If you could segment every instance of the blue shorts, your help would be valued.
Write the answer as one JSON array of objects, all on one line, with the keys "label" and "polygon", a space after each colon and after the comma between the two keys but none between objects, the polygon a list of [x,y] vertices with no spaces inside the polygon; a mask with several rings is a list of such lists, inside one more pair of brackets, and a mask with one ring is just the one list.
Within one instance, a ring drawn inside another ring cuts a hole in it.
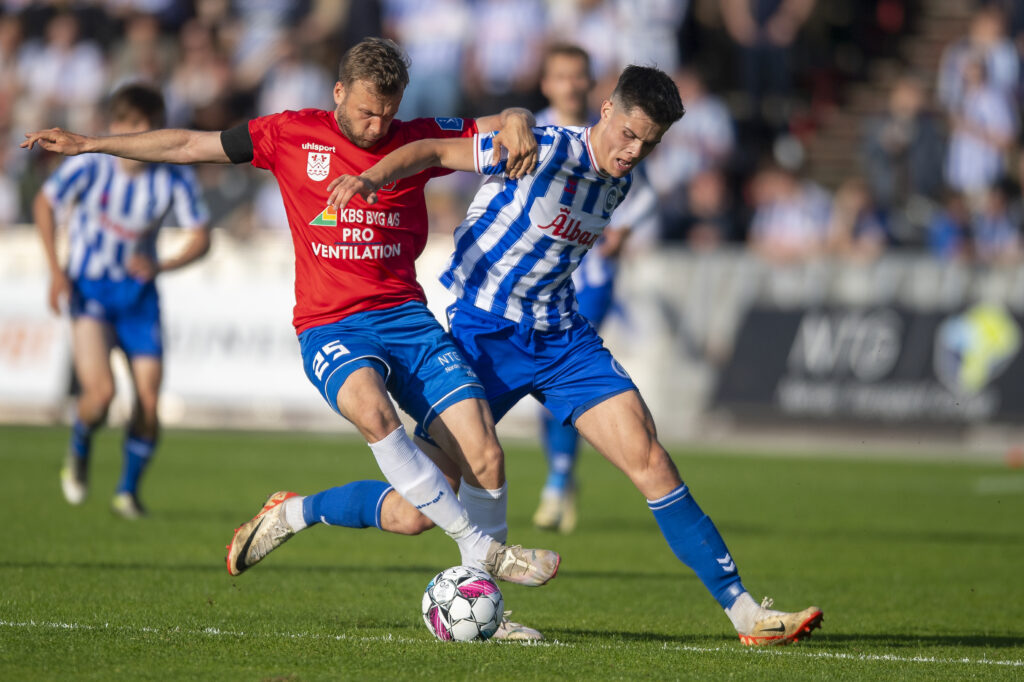
[{"label": "blue shorts", "polygon": [[436,416],[455,403],[471,398],[486,398],[481,383],[450,338],[423,303],[409,302],[393,308],[357,313],[340,321],[310,328],[300,333],[299,338],[305,373],[331,407],[338,413],[337,394],[347,377],[360,367],[371,367],[381,375],[389,392],[401,409],[415,419],[419,427],[426,430]]},{"label": "blue shorts", "polygon": [[83,316],[94,318],[109,325],[113,330],[116,344],[123,349],[127,357],[146,356],[163,357],[163,344],[158,291],[153,281],[143,283],[130,279],[117,281],[80,279],[72,282],[69,307],[72,318]]},{"label": "blue shorts", "polygon": [[525,395],[534,395],[562,424],[573,424],[580,415],[595,405],[617,394],[637,389],[630,377],[607,349],[594,327],[584,317],[577,315],[570,330],[535,331],[530,324],[514,322],[466,303],[458,301],[448,308],[450,330],[453,338],[482,381],[496,423]]}]

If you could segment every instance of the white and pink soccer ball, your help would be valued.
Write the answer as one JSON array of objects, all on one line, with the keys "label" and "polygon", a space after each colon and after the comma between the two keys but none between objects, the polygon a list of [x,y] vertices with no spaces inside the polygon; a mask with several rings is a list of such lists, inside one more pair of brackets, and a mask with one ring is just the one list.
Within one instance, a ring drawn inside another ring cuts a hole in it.
[{"label": "white and pink soccer ball", "polygon": [[488,574],[481,570],[465,566],[456,566],[438,573],[426,587],[422,601],[422,612],[425,624],[434,636],[443,641],[473,641],[489,639],[501,624],[504,611],[503,597],[498,587]]}]

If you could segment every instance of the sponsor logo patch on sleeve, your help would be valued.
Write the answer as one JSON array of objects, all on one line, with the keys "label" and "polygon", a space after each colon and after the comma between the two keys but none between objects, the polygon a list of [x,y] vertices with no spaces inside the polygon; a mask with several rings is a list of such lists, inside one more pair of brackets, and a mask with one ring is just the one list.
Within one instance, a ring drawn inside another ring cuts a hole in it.
[{"label": "sponsor logo patch on sleeve", "polygon": [[463,130],[464,123],[462,118],[452,117],[439,117],[434,119],[441,130],[450,131],[459,131]]}]

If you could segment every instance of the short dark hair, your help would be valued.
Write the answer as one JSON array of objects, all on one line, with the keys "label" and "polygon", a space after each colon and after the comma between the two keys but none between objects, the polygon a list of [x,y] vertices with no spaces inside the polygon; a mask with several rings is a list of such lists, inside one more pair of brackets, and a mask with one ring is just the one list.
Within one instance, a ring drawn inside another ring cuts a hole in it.
[{"label": "short dark hair", "polygon": [[347,89],[357,80],[368,82],[381,96],[391,96],[401,93],[409,82],[408,69],[411,61],[401,48],[393,41],[377,37],[368,37],[348,50],[343,56],[339,65],[339,80]]},{"label": "short dark hair", "polygon": [[576,58],[583,60],[588,77],[591,77],[591,58],[588,52],[580,46],[569,43],[554,43],[547,48],[544,55],[542,63],[541,76],[546,75],[549,61],[554,57],[561,56]]},{"label": "short dark hair", "polygon": [[622,71],[611,97],[618,102],[628,111],[638,107],[658,125],[669,125],[680,119],[685,113],[685,109],[681,101],[677,86],[669,75],[654,67],[630,65]]},{"label": "short dark hair", "polygon": [[107,106],[108,115],[112,121],[122,121],[135,114],[141,114],[148,122],[151,128],[155,129],[162,128],[165,124],[166,109],[164,99],[160,91],[150,85],[139,83],[125,85],[117,89],[109,98]]}]

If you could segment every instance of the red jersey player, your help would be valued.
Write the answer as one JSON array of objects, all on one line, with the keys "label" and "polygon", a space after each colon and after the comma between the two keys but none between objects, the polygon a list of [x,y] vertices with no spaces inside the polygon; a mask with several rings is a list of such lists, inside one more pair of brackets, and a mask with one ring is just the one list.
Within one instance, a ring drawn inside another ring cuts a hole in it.
[{"label": "red jersey player", "polygon": [[[431,137],[462,137],[499,130],[495,145],[506,148],[513,177],[531,170],[537,158],[530,113],[516,108],[473,121],[451,118],[393,121],[408,79],[407,59],[393,42],[369,37],[343,56],[334,90],[335,111],[305,110],[262,117],[221,133],[162,129],[135,135],[87,137],[57,129],[26,133],[25,149],[38,143],[46,150],[71,155],[95,151],[154,163],[249,162],[273,172],[280,186],[296,252],[295,319],[307,375],[333,409],[351,421],[364,436],[390,485],[363,480],[305,498],[286,492],[274,493],[257,515],[237,530],[228,549],[228,571],[236,576],[307,525],[319,522],[413,534],[437,524],[459,544],[462,564],[484,568],[496,577],[525,585],[541,585],[556,574],[560,558],[555,552],[504,545],[505,525],[489,527],[490,519],[471,519],[451,488],[461,474],[463,498],[485,497],[505,488],[503,454],[495,435],[493,421],[480,382],[425,305],[413,264],[428,236],[423,184],[445,170],[426,171],[386,188],[374,206],[356,201],[339,214],[327,206],[327,179],[362,172],[391,151],[413,140]],[[388,394],[458,461],[434,463],[407,435]],[[405,513],[412,504],[428,518]]]}]

